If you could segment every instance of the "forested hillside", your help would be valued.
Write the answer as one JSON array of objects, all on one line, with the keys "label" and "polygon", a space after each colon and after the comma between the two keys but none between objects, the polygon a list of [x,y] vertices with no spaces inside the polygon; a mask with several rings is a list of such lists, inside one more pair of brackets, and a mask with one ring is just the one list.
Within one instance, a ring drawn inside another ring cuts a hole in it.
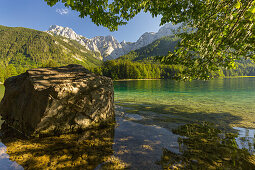
[{"label": "forested hillside", "polygon": [[[179,78],[181,73],[185,70],[185,67],[184,67],[180,65],[167,65],[154,62],[143,62],[126,60],[122,59],[124,60],[113,60],[107,61],[102,64],[102,66],[93,68],[92,71],[98,74],[110,77],[115,80],[122,79],[177,79]],[[224,77],[223,70],[220,70],[216,72],[211,72],[210,76],[215,78],[220,77]]]},{"label": "forested hillside", "polygon": [[21,73],[31,68],[53,66],[67,65],[68,64],[74,63],[83,65],[85,67],[94,67],[100,65],[101,62],[96,58],[100,58],[99,54],[91,52],[81,45],[75,41],[65,39],[59,36],[53,36],[45,32],[24,28],[19,27],[15,28],[11,27],[0,26],[0,81],[4,82],[3,81],[7,78]]},{"label": "forested hillside", "polygon": [[137,61],[152,60],[156,56],[163,56],[167,55],[169,51],[173,52],[175,48],[180,40],[180,39],[174,36],[167,36],[159,39],[146,46],[131,52],[118,58],[118,59],[125,60]]},{"label": "forested hillside", "polygon": [[[181,75],[184,70],[185,72],[185,67],[180,65],[168,65],[162,64],[154,58],[158,56],[163,56],[167,55],[169,51],[172,53],[180,40],[174,36],[168,36],[159,39],[148,45],[118,58],[119,59],[104,62],[102,66],[92,69],[92,71],[102,75],[110,77],[116,80],[119,79],[167,79],[169,78],[174,79],[178,79]],[[228,70],[224,68],[221,68],[217,71],[211,71],[209,76],[213,78],[221,77],[238,76],[255,76],[255,64],[249,60],[239,60],[235,69]]]},{"label": "forested hillside", "polygon": [[[166,56],[170,50],[172,53],[180,40],[174,36],[167,36],[159,39],[148,45],[137,50],[131,52],[117,59],[120,60],[137,62],[155,63],[155,57],[160,56]],[[234,69],[229,69],[221,68],[216,72],[211,72],[211,76],[215,77],[219,77],[244,76],[255,76],[255,63],[250,60],[245,60],[244,59],[236,61],[236,68]],[[173,65],[168,65],[168,67],[175,68],[174,74],[170,73],[167,74],[170,75],[174,75],[178,77],[179,76],[175,73],[181,74],[180,71],[185,70],[184,67]],[[160,67],[163,65],[158,64],[160,71],[161,69],[166,67]],[[162,76],[160,77],[157,76],[157,78],[162,78]],[[167,71],[161,71],[165,73]],[[164,75],[163,78],[165,77]]]},{"label": "forested hillside", "polygon": [[235,63],[237,63],[237,67],[234,69],[229,69],[231,70],[224,69],[224,75],[228,77],[235,76],[255,76],[255,63],[253,61],[249,60],[240,60]]},{"label": "forested hillside", "polygon": [[[180,75],[185,69],[182,65],[170,65],[162,64],[154,58],[158,56],[163,56],[167,55],[170,50],[172,53],[180,40],[174,36],[167,36],[161,38],[146,46],[122,56],[115,60],[108,61],[104,62],[102,66],[93,69],[92,71],[102,75],[110,77],[116,80],[119,79],[177,79],[181,76]],[[212,72],[211,75],[213,77],[223,77],[224,75],[222,69],[217,72]]]},{"label": "forested hillside", "polygon": [[98,74],[110,77],[115,80],[122,79],[171,79],[176,78],[178,77],[180,72],[183,68],[183,67],[176,65],[165,65],[157,63],[151,63],[135,62],[128,60],[112,60],[108,61],[105,61],[102,65],[102,66],[92,69],[92,71]]}]

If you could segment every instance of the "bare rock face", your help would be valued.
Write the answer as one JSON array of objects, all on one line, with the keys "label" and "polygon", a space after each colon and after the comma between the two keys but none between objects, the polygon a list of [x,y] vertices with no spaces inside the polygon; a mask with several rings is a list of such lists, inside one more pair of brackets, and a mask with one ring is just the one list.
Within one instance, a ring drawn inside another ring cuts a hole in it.
[{"label": "bare rock face", "polygon": [[95,126],[114,120],[114,105],[113,107],[114,98],[113,83],[111,79],[103,76],[97,76],[86,69],[79,65],[68,65],[68,66],[52,68],[41,68],[30,70],[18,76],[12,77],[5,81],[5,94],[0,104],[0,114],[5,122],[4,124],[17,130],[28,136],[32,136],[42,134],[66,133],[72,131],[89,128]]},{"label": "bare rock face", "polygon": [[124,41],[120,43],[112,36],[97,36],[93,38],[89,39],[81,35],[76,34],[71,28],[54,25],[53,25],[49,28],[47,32],[51,34],[63,36],[63,37],[71,39],[76,41],[87,48],[87,49],[92,51],[99,52],[103,58],[103,60],[108,60],[115,59],[130,52],[130,51],[139,49],[151,43],[156,40],[165,36],[173,35],[173,29],[177,29],[180,25],[177,25],[173,26],[172,24],[168,23],[161,27],[158,32],[147,32],[142,35],[136,42],[129,42],[127,43]]}]

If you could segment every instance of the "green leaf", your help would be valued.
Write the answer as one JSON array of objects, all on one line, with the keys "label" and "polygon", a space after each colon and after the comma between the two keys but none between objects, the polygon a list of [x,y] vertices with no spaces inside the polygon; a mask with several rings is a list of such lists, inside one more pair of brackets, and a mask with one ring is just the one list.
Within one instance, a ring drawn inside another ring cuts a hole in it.
[{"label": "green leaf", "polygon": [[236,9],[240,9],[240,8],[242,4],[239,0],[238,0],[237,4],[235,6]]},{"label": "green leaf", "polygon": [[251,8],[251,12],[254,13],[255,13],[255,5]]},{"label": "green leaf", "polygon": [[74,6],[74,1],[72,0],[70,3],[71,6]]}]

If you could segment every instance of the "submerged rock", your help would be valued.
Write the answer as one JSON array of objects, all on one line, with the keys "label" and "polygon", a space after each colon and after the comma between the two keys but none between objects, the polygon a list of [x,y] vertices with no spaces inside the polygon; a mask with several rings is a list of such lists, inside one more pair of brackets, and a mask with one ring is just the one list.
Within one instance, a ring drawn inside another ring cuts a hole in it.
[{"label": "submerged rock", "polygon": [[0,114],[5,122],[4,124],[17,130],[28,136],[40,134],[45,134],[64,133],[77,130],[90,128],[96,125],[100,125],[110,121],[111,123],[114,119],[114,109],[113,105],[114,99],[113,83],[111,79],[103,76],[97,76],[86,69],[79,65],[68,65],[68,66],[52,68],[41,68],[30,70],[18,76],[12,77],[5,81],[5,94],[0,104]]}]

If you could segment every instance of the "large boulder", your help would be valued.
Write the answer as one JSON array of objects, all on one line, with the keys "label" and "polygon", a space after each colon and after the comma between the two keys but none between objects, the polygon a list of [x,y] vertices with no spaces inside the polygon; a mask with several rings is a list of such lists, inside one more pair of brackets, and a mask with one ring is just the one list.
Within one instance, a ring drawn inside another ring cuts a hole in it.
[{"label": "large boulder", "polygon": [[44,134],[65,133],[89,128],[114,121],[114,96],[113,83],[111,79],[103,76],[97,76],[86,69],[79,65],[67,65],[69,66],[50,68],[39,68],[30,70],[20,75],[9,78],[5,81],[5,93],[0,105],[0,114],[5,121],[4,126],[9,126],[21,132],[27,136],[32,136],[40,134]]}]

